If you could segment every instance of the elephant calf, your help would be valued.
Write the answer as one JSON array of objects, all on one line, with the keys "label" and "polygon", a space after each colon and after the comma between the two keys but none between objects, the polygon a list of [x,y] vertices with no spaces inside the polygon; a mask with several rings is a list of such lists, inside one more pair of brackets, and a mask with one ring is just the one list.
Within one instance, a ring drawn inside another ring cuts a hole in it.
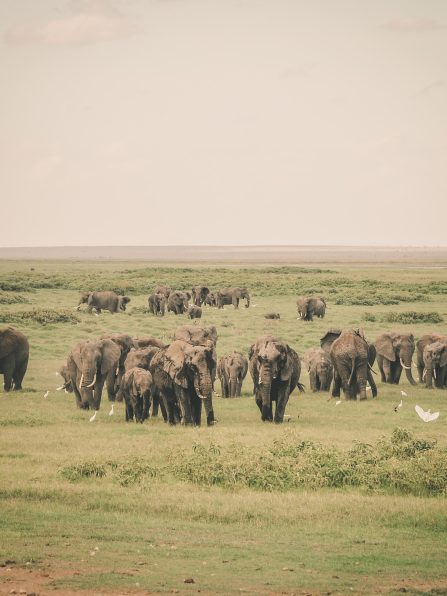
[{"label": "elephant calf", "polygon": [[242,383],[248,371],[248,360],[241,352],[234,351],[218,359],[217,374],[221,382],[222,398],[233,397],[240,397],[241,393]]},{"label": "elephant calf", "polygon": [[303,355],[303,362],[307,368],[309,375],[309,380],[311,389],[313,392],[324,391],[329,391],[333,376],[333,368],[332,363],[328,354],[326,351],[320,348],[311,348]]},{"label": "elephant calf", "polygon": [[326,307],[326,303],[325,299],[320,296],[306,296],[302,297],[298,297],[296,301],[297,306],[298,318],[307,321],[312,321],[314,315],[320,318],[324,318],[325,314]]},{"label": "elephant calf", "polygon": [[142,423],[145,419],[149,417],[149,410],[151,402],[151,397],[152,377],[150,372],[139,367],[135,367],[126,371],[121,382],[121,389],[126,405],[125,421],[131,421],[135,419],[136,422]]},{"label": "elephant calf", "polygon": [[447,337],[444,337],[437,341],[426,345],[423,352],[423,359],[425,367],[425,372],[424,370],[426,386],[429,390],[433,388],[433,377],[436,388],[445,388],[447,384]]},{"label": "elephant calf", "polygon": [[202,308],[199,306],[194,305],[190,305],[188,308],[187,313],[188,318],[193,319],[200,319],[202,316]]},{"label": "elephant calf", "polygon": [[269,312],[263,317],[266,319],[280,319],[280,314],[275,312]]},{"label": "elephant calf", "polygon": [[108,310],[112,314],[126,311],[126,306],[130,301],[130,297],[119,295],[112,291],[102,291],[100,292],[84,292],[81,296],[76,310],[80,310],[81,305],[85,303],[87,304],[87,309],[90,314],[94,308],[96,313],[100,314],[102,310]]},{"label": "elephant calf", "polygon": [[148,298],[148,308],[151,313],[156,316],[165,316],[166,298],[163,293],[153,293]]}]

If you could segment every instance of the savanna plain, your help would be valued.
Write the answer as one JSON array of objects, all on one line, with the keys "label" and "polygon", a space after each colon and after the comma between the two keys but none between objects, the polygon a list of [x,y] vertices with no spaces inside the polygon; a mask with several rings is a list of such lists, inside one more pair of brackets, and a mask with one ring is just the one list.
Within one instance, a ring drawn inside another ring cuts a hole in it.
[{"label": "savanna plain", "polygon": [[[217,425],[197,428],[168,427],[159,416],[140,425],[125,422],[123,403],[116,404],[113,417],[105,394],[97,419],[89,424],[89,412],[76,409],[73,395],[54,390],[62,381],[55,375],[75,341],[111,332],[127,332],[134,336],[152,335],[169,342],[176,327],[188,322],[185,316],[155,317],[147,313],[147,297],[158,283],[185,290],[202,283],[213,290],[228,286],[247,286],[251,295],[251,308],[204,308],[200,324],[217,326],[219,356],[235,348],[247,354],[249,346],[262,334],[271,333],[287,341],[301,355],[332,327],[362,327],[371,342],[384,330],[405,329],[418,337],[432,331],[447,333],[447,269],[441,266],[336,264],[318,265],[157,265],[140,262],[97,262],[5,261],[0,264],[0,325],[13,325],[29,337],[30,360],[22,392],[0,393],[0,593],[71,593],[288,594],[447,594],[447,391],[410,385],[403,374],[400,385],[384,385],[377,374],[378,398],[337,403],[328,393],[310,393],[307,372],[301,374],[306,393],[292,392],[286,412],[291,418],[281,426],[262,422],[253,398],[251,377],[245,379],[241,398],[213,399]],[[113,290],[131,297],[126,313],[94,315],[75,310],[81,290]],[[322,294],[327,300],[326,318],[307,322],[297,320],[295,300],[301,294]],[[426,424],[415,414],[414,405],[441,412],[437,421]],[[265,320],[267,311],[279,311],[281,320]]]}]

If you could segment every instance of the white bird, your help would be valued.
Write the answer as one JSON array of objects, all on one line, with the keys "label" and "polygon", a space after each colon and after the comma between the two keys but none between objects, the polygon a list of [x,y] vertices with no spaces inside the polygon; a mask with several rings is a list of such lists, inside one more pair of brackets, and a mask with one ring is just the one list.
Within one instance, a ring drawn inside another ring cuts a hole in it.
[{"label": "white bird", "polygon": [[90,417],[89,421],[92,422],[95,420],[97,413],[97,411],[95,411],[93,415],[93,416]]},{"label": "white bird", "polygon": [[112,416],[114,413],[114,404],[112,404],[111,407],[111,409],[109,413],[109,416]]},{"label": "white bird", "polygon": [[394,411],[397,412],[399,408],[401,408],[403,405],[403,400],[401,399],[399,404],[394,408]]},{"label": "white bird", "polygon": [[430,409],[426,411],[425,411],[418,405],[415,406],[415,411],[424,422],[430,422],[436,420],[439,416],[440,412],[436,412],[432,413]]},{"label": "white bird", "polygon": [[47,398],[49,394],[49,390],[48,392],[47,390],[43,397],[46,398]]},{"label": "white bird", "polygon": [[341,400],[337,400],[339,401],[336,401],[335,405],[337,406],[343,402]]},{"label": "white bird", "polygon": [[405,391],[401,390],[401,395],[405,397],[407,397],[407,393]]}]

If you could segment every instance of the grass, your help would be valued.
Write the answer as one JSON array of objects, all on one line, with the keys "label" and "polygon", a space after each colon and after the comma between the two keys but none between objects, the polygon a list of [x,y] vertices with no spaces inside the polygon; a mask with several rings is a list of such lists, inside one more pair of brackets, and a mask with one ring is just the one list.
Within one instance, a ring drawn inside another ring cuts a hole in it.
[{"label": "grass", "polygon": [[[287,410],[292,420],[280,426],[262,424],[252,396],[251,378],[246,378],[241,399],[215,399],[217,426],[210,428],[167,428],[158,418],[141,425],[124,423],[124,405],[115,405],[115,416],[109,417],[106,399],[95,424],[88,424],[88,413],[76,410],[73,396],[54,391],[59,383],[55,372],[76,340],[124,330],[135,336],[153,335],[169,341],[178,325],[189,322],[184,316],[153,317],[147,313],[147,294],[160,282],[183,290],[203,282],[213,289],[228,285],[245,285],[251,290],[253,309],[205,309],[200,324],[215,324],[219,332],[218,356],[235,349],[245,352],[260,334],[273,333],[287,340],[300,354],[315,345],[329,327],[362,327],[372,341],[383,331],[403,323],[401,305],[385,301],[411,302],[415,337],[444,326],[426,317],[427,312],[447,315],[447,283],[444,269],[332,267],[156,267],[131,263],[1,263],[0,286],[8,295],[24,296],[32,306],[25,309],[22,302],[2,303],[2,314],[30,338],[31,358],[22,393],[0,393],[0,560],[11,559],[40,571],[46,569],[55,575],[50,587],[61,590],[146,590],[154,592],[249,594],[304,593],[396,594],[404,587],[412,594],[443,590],[447,584],[445,565],[445,533],[447,529],[445,391],[411,387],[404,378],[400,387],[378,383],[379,397],[361,403],[328,401],[328,394],[292,394]],[[73,312],[83,289],[115,289],[128,293],[132,300],[125,314]],[[325,319],[307,323],[296,319],[295,296],[308,292],[324,294],[329,302]],[[425,425],[414,413],[414,404],[442,412],[437,422]],[[282,314],[279,320],[264,319],[264,314],[273,310]],[[403,388],[408,394],[401,409],[395,412]],[[66,324],[63,313],[74,315],[77,324]],[[42,323],[23,313],[44,313]],[[370,297],[367,321],[363,302]],[[393,323],[384,319],[393,312]],[[300,379],[308,387],[307,374]]]}]

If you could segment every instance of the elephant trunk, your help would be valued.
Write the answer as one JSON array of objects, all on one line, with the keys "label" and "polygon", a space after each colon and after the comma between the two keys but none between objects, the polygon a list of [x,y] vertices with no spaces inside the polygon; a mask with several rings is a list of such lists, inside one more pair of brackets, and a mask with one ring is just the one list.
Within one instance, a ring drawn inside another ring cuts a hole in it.
[{"label": "elephant trunk", "polygon": [[434,388],[433,387],[433,380],[432,382],[433,377],[433,373],[434,369],[431,363],[427,365],[425,371],[425,377],[426,387],[430,389]]},{"label": "elephant trunk", "polygon": [[261,368],[260,381],[261,388],[262,408],[262,420],[272,420],[271,403],[271,393],[272,375],[272,371],[271,366],[265,365]]},{"label": "elephant trunk", "polygon": [[249,308],[250,304],[250,296],[247,294],[245,297],[246,301],[245,308]]},{"label": "elephant trunk", "polygon": [[197,394],[200,399],[205,400],[212,395],[212,385],[211,376],[208,371],[194,376],[194,387]]},{"label": "elephant trunk", "polygon": [[230,375],[230,386],[229,384],[230,392],[230,397],[235,397],[237,396],[238,388],[238,380],[236,375],[232,375],[231,377]]},{"label": "elephant trunk", "polygon": [[404,355],[404,357],[401,356],[400,361],[401,366],[405,369],[406,376],[411,385],[416,385],[416,383],[412,375],[412,372],[411,367],[412,363],[411,354],[407,355]]},{"label": "elephant trunk", "polygon": [[93,387],[96,381],[96,370],[94,367],[86,365],[88,366],[83,367],[79,388],[81,393],[83,402],[89,404],[90,409],[95,409],[95,403],[93,395]]}]

